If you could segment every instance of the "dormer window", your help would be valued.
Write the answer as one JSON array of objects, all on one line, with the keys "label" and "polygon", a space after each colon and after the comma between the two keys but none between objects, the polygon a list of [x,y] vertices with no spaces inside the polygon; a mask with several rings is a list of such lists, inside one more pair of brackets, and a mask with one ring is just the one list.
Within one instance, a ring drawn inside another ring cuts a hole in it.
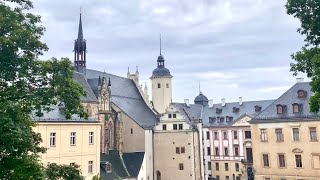
[{"label": "dormer window", "polygon": [[293,105],[292,103],[293,113],[300,113],[301,111],[301,105],[297,103],[294,103]]},{"label": "dormer window", "polygon": [[107,173],[111,173],[112,172],[112,168],[111,163],[107,162],[109,163],[106,163],[106,171]]},{"label": "dormer window", "polygon": [[222,109],[220,108],[216,108],[216,113],[221,113],[222,111]]},{"label": "dormer window", "polygon": [[223,122],[224,121],[224,117],[217,117],[219,123]]},{"label": "dormer window", "polygon": [[209,123],[214,123],[216,119],[216,117],[209,117]]},{"label": "dormer window", "polygon": [[255,107],[254,105],[255,111],[256,112],[260,112],[262,108],[261,106],[257,105]]},{"label": "dormer window", "polygon": [[233,107],[233,112],[239,112],[239,109],[241,109],[237,107]]},{"label": "dormer window", "polygon": [[283,114],[285,110],[285,106],[280,104],[276,105],[277,110],[277,114]]},{"label": "dormer window", "polygon": [[227,116],[226,119],[227,123],[229,121],[233,121],[233,117],[231,116]]},{"label": "dormer window", "polygon": [[304,90],[299,90],[297,91],[298,95],[298,98],[302,99],[306,98],[306,96],[307,92]]}]

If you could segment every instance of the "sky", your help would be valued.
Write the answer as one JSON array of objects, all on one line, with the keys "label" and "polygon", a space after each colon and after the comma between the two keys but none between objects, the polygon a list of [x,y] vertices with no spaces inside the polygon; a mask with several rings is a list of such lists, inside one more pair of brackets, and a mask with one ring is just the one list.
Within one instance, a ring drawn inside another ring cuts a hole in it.
[{"label": "sky", "polygon": [[[299,50],[304,44],[304,37],[295,31],[300,25],[299,21],[286,14],[285,6],[286,0],[139,0],[122,1],[116,0],[54,0],[39,0],[34,2],[34,12],[42,16],[42,21],[47,30],[42,39],[49,47],[49,51],[44,53],[43,59],[67,57],[73,60],[73,43],[77,36],[80,6],[81,7],[84,36],[87,42],[87,68],[99,70],[125,77],[129,66],[131,73],[135,72],[136,65],[138,66],[140,75],[140,83],[144,85],[146,81],[150,91],[150,78],[152,70],[156,68],[156,61],[159,54],[159,34],[162,34],[162,53],[165,59],[165,65],[170,71],[173,76],[173,102],[182,102],[187,98],[192,102],[199,93],[199,81],[201,92],[216,103],[220,103],[223,97],[228,102],[238,101],[238,97],[242,97],[243,101],[270,99],[277,98],[292,86],[296,80],[290,71],[291,54]],[[306,77],[303,73],[297,77]]]}]

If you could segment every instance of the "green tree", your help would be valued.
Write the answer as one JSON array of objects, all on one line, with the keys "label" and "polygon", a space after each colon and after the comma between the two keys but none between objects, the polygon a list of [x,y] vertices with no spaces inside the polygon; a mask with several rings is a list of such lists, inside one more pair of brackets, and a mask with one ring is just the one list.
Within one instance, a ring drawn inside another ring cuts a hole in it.
[{"label": "green tree", "polygon": [[85,179],[81,176],[81,172],[79,168],[81,166],[77,165],[58,165],[54,163],[51,163],[50,165],[49,163],[46,169],[46,175],[48,180],[81,180]]},{"label": "green tree", "polygon": [[98,174],[94,176],[93,175],[92,180],[102,180],[102,176],[101,176]]},{"label": "green tree", "polygon": [[33,8],[31,0],[2,0],[0,3],[0,115],[0,179],[29,179],[36,180],[45,178],[45,171],[43,165],[40,163],[38,153],[44,153],[46,149],[40,146],[41,138],[39,134],[32,131],[32,127],[35,125],[30,115],[34,113],[39,116],[43,115],[43,111],[50,111],[52,106],[56,105],[60,102],[64,102],[66,118],[70,118],[71,114],[76,113],[83,117],[87,117],[80,103],[80,96],[85,94],[81,86],[73,80],[73,69],[71,63],[68,59],[64,59],[58,60],[54,58],[48,61],[41,61],[37,58],[48,49],[46,45],[40,41],[40,39],[45,29],[40,24],[40,17],[29,12]]},{"label": "green tree", "polygon": [[292,15],[300,20],[301,24],[301,27],[297,29],[297,32],[305,36],[305,45],[301,49],[301,50],[291,55],[295,62],[291,64],[291,70],[296,76],[299,72],[306,73],[307,77],[311,78],[311,89],[315,94],[310,99],[310,106],[312,112],[318,112],[320,107],[320,51],[319,47],[320,43],[320,0],[288,0],[285,6],[287,10],[287,14]]}]

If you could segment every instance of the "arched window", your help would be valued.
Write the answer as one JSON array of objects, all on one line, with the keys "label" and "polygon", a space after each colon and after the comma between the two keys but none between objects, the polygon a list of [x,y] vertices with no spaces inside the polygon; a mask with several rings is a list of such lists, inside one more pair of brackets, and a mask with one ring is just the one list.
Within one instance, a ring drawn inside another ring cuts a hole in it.
[{"label": "arched window", "polygon": [[161,175],[160,171],[156,171],[156,180],[161,180]]}]

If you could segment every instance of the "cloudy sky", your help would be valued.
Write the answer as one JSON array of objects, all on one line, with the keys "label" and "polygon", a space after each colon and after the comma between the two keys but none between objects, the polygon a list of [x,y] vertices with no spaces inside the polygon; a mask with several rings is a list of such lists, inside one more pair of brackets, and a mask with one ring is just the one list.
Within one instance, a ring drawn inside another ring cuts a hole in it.
[{"label": "cloudy sky", "polygon": [[[238,101],[238,97],[242,96],[244,100],[256,100],[276,98],[296,82],[289,69],[289,65],[292,61],[290,54],[300,49],[303,44],[303,38],[295,30],[300,26],[299,21],[287,15],[284,6],[286,0],[139,0],[122,1],[116,0],[40,0],[34,2],[34,11],[42,16],[42,20],[47,30],[43,39],[51,49],[42,58],[59,57],[68,57],[73,60],[73,44],[77,34],[80,7],[82,6],[84,35],[87,42],[87,68],[97,69],[121,76],[126,76],[128,66],[134,72],[137,65],[139,68],[141,84],[147,81],[150,87],[149,77],[156,66],[156,60],[159,53],[159,33],[162,33],[162,44],[166,67],[170,69],[173,79],[173,100],[181,102],[185,99],[193,100],[199,92],[198,85],[201,81],[201,91],[209,98],[218,103],[224,97],[227,102]],[[298,77],[305,77],[301,73]]]}]

